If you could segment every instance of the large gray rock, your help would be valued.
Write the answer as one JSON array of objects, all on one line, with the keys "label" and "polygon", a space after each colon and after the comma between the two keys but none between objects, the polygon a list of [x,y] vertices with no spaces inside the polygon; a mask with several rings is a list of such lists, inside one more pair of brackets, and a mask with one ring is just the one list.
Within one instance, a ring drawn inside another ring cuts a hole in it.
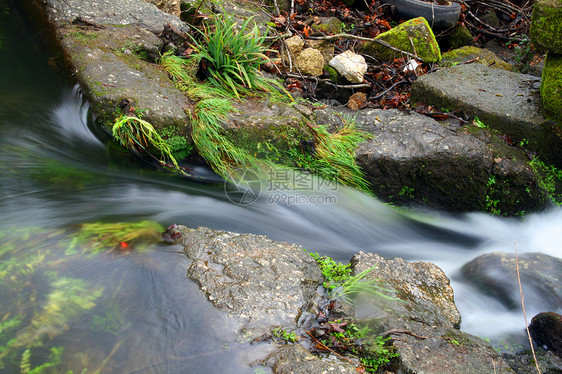
[{"label": "large gray rock", "polygon": [[[445,274],[434,264],[423,262],[409,263],[401,259],[386,260],[376,254],[359,252],[351,261],[354,274],[376,266],[367,277],[390,285],[401,302],[396,301],[385,305],[375,318],[365,321],[378,333],[389,337],[392,344],[398,352],[399,372],[422,374],[446,373],[467,374],[493,373],[495,367],[499,367],[501,360],[499,353],[488,343],[477,337],[455,329],[460,323],[460,315],[454,303],[453,291]],[[514,373],[510,368],[503,364],[502,373]],[[379,301],[373,304],[374,309],[382,303]]]},{"label": "large gray rock", "polygon": [[94,23],[102,24],[125,25],[133,25],[142,27],[154,33],[161,33],[165,24],[169,24],[179,29],[187,32],[190,28],[177,17],[164,12],[159,9],[154,5],[140,0],[94,0],[90,1],[74,0],[40,0],[36,2],[46,14],[51,23],[55,25],[61,25],[79,17]]},{"label": "large gray rock", "polygon": [[[518,258],[521,282],[524,288],[527,307],[539,311],[562,309],[562,285],[560,281],[562,277],[562,260],[545,254],[537,253],[522,253]],[[520,293],[517,278],[515,254],[496,252],[479,256],[462,267],[462,275],[473,284],[500,301],[510,309],[521,309]]]},{"label": "large gray rock", "polygon": [[132,99],[139,110],[143,111],[143,117],[157,127],[176,126],[181,129],[188,129],[189,120],[186,111],[189,107],[188,99],[177,89],[164,71],[157,65],[141,58],[133,50],[157,54],[160,39],[145,29],[135,26],[119,26],[107,25],[100,27],[80,27],[69,25],[59,28],[61,43],[75,76],[79,81],[90,102],[99,124],[108,125],[114,121],[116,110],[123,99]]},{"label": "large gray rock", "polygon": [[464,64],[441,69],[435,72],[422,76],[412,85],[411,98],[412,102],[420,102],[440,108],[447,108],[453,110],[459,109],[472,116],[476,116],[490,127],[510,136],[516,142],[524,140],[528,141],[528,148],[538,152],[544,158],[562,164],[562,155],[557,150],[562,143],[559,138],[553,130],[553,124],[543,117],[539,109],[539,93],[540,79],[536,77],[503,70],[490,68],[481,64]]},{"label": "large gray rock", "polygon": [[179,226],[168,233],[173,236],[180,236],[179,242],[185,246],[185,253],[193,261],[188,271],[188,276],[198,282],[202,290],[215,305],[226,310],[231,315],[239,319],[248,338],[255,338],[272,331],[276,327],[282,326],[290,330],[296,328],[296,321],[322,281],[322,275],[314,259],[299,246],[271,240],[264,236],[217,231],[206,228],[190,229],[183,226]]},{"label": "large gray rock", "polygon": [[[363,142],[356,151],[358,163],[366,174],[366,179],[371,183],[372,189],[379,198],[395,202],[415,202],[429,206],[451,210],[464,211],[489,209],[490,199],[499,204],[496,208],[504,214],[514,214],[521,210],[537,210],[547,205],[547,194],[538,185],[537,176],[523,159],[524,154],[505,151],[500,144],[492,144],[497,138],[484,134],[478,137],[460,130],[456,132],[428,117],[414,113],[408,114],[395,110],[363,110],[358,112],[356,122],[360,128],[374,135],[372,139]],[[317,111],[318,121],[324,123],[334,121],[328,114]]]},{"label": "large gray rock", "polygon": [[159,57],[160,47],[166,42],[158,37],[166,30],[167,34],[173,33],[175,37],[180,37],[189,31],[189,27],[177,17],[166,13],[149,3],[139,0],[97,0],[88,2],[73,0],[41,0],[34,3],[35,9],[54,30],[70,71],[79,82],[89,101],[99,124],[105,125],[114,122],[119,105],[123,99],[129,99],[136,103],[136,108],[142,111],[145,118],[157,128],[175,126],[187,135],[189,119],[185,111],[188,107],[188,101],[174,85],[160,67],[152,62]]}]

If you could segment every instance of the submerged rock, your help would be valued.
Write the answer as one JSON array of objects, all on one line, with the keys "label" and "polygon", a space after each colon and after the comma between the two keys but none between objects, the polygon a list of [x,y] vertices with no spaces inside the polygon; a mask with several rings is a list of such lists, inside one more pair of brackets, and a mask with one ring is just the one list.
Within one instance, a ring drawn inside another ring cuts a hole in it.
[{"label": "submerged rock", "polygon": [[[560,281],[562,277],[562,260],[542,253],[522,253],[518,258],[521,282],[523,286],[527,308],[534,310],[558,310],[562,305],[562,285]],[[463,266],[462,275],[473,284],[486,293],[501,301],[505,306],[511,309],[521,309],[520,293],[517,278],[515,254],[496,252],[480,256]]]}]

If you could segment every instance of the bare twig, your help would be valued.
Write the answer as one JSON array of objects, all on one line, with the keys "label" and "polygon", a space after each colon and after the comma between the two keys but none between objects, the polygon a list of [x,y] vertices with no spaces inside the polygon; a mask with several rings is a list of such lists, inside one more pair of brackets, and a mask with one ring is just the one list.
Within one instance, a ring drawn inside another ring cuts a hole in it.
[{"label": "bare twig", "polygon": [[385,336],[393,334],[407,334],[419,339],[427,339],[430,337],[421,336],[414,333],[408,330],[396,329],[392,329],[386,331],[379,335],[384,336]]},{"label": "bare twig", "polygon": [[422,62],[427,62],[413,54],[395,47],[384,41],[379,39],[368,38],[345,33],[320,37],[309,37],[309,39],[318,40],[322,40],[345,39],[352,39],[364,41],[371,42],[381,45],[394,51],[404,54],[408,56],[419,60]]},{"label": "bare twig", "polygon": [[517,274],[517,278],[520,292],[521,302],[522,306],[526,329],[531,349],[535,364],[536,368],[538,374],[542,374],[541,373],[535,353],[532,338],[528,326],[524,300],[524,296],[521,283],[519,267],[518,261],[517,246],[516,242],[514,242],[515,248],[515,261]]},{"label": "bare twig", "polygon": [[312,80],[328,84],[338,88],[349,88],[347,89],[368,88],[372,86],[369,84],[362,83],[358,84],[348,84],[350,85],[342,84],[338,84],[334,83],[329,79],[324,79],[312,76],[307,76],[289,73],[287,73],[286,76],[292,78],[298,78]]}]

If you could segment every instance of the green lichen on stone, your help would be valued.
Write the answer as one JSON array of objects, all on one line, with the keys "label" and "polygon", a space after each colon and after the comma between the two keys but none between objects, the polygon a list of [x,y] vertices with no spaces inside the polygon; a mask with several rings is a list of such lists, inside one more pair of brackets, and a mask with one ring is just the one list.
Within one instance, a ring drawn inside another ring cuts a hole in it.
[{"label": "green lichen on stone", "polygon": [[[433,32],[425,18],[421,17],[409,20],[390,30],[377,36],[375,39],[383,41],[398,49],[417,55],[425,62],[437,62],[441,60],[441,54],[440,49]],[[375,57],[385,61],[389,61],[397,57],[401,57],[399,52],[394,51],[384,46],[374,42],[367,42],[360,47],[360,53],[364,53]]]},{"label": "green lichen on stone", "polygon": [[562,1],[558,0],[537,0],[533,8],[530,32],[531,38],[536,47],[556,53],[562,54]]},{"label": "green lichen on stone", "polygon": [[562,56],[548,52],[545,59],[540,90],[542,107],[544,114],[548,117],[562,123]]},{"label": "green lichen on stone", "polygon": [[513,66],[503,60],[491,51],[473,46],[465,46],[442,54],[441,66],[452,66],[467,61],[477,59],[475,62],[480,63],[495,68],[499,68],[510,71],[514,71],[515,70]]}]

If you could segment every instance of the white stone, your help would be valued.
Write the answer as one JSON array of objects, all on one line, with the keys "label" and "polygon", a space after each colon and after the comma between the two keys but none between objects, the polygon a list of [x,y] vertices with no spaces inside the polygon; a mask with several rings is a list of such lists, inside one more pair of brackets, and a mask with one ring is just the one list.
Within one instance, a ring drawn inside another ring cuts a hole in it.
[{"label": "white stone", "polygon": [[363,56],[354,53],[348,50],[336,56],[330,60],[329,65],[335,69],[341,75],[349,81],[353,83],[360,83],[363,81],[363,77],[367,70],[367,65]]}]

